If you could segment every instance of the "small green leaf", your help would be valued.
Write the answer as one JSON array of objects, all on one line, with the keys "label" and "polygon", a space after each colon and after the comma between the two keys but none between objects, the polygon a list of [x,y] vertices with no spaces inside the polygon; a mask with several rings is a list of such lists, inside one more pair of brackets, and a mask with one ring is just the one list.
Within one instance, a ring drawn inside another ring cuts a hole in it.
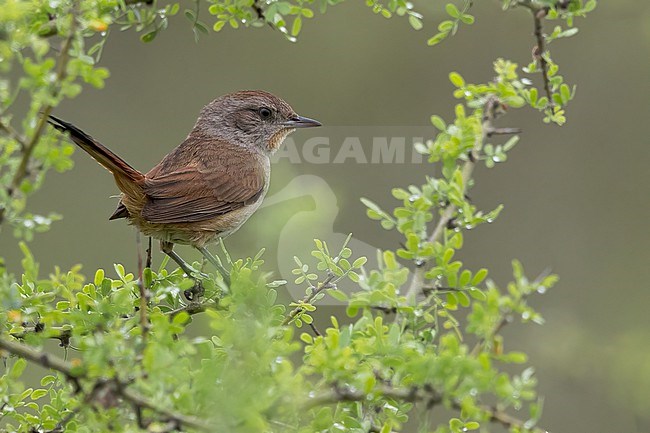
[{"label": "small green leaf", "polygon": [[142,35],[140,38],[142,42],[148,43],[154,40],[157,35],[157,30],[155,30],[150,32],[149,32]]},{"label": "small green leaf", "polygon": [[27,363],[25,359],[22,358],[18,358],[14,363],[10,371],[9,375],[11,378],[16,379],[20,377],[25,369],[27,365]]},{"label": "small green leaf", "polygon": [[339,290],[335,289],[327,289],[327,293],[333,298],[339,301],[344,302],[348,301],[348,296],[343,292]]},{"label": "small green leaf", "polygon": [[438,44],[447,37],[447,33],[439,33],[428,39],[427,44],[430,46],[434,46]]},{"label": "small green leaf", "polygon": [[469,14],[464,14],[460,16],[460,20],[465,24],[472,25],[475,21],[475,17]]},{"label": "small green leaf", "polygon": [[453,84],[457,87],[464,87],[465,83],[465,82],[461,75],[456,72],[452,72],[449,74],[449,78],[452,84]]},{"label": "small green leaf", "polygon": [[414,30],[418,30],[422,29],[423,25],[421,20],[417,17],[413,15],[409,15],[409,17],[408,19],[411,26]]},{"label": "small green leaf", "polygon": [[486,278],[488,274],[488,270],[484,268],[480,268],[475,274],[471,281],[471,285],[473,286],[477,286]]},{"label": "small green leaf", "polygon": [[454,18],[458,18],[460,17],[460,13],[457,7],[452,3],[447,3],[445,7],[446,11],[450,16]]},{"label": "small green leaf", "polygon": [[441,117],[436,115],[432,115],[431,118],[431,123],[432,123],[434,127],[441,131],[446,131],[447,127],[444,121]]},{"label": "small green leaf", "polygon": [[362,267],[367,261],[367,258],[365,257],[359,257],[353,262],[352,267],[357,269]]},{"label": "small green leaf", "polygon": [[291,33],[293,36],[297,36],[300,33],[302,25],[302,20],[301,16],[297,16],[294,20],[293,23]]},{"label": "small green leaf", "polygon": [[48,390],[44,389],[35,389],[31,394],[31,399],[33,400],[37,400],[43,397],[48,394]]}]

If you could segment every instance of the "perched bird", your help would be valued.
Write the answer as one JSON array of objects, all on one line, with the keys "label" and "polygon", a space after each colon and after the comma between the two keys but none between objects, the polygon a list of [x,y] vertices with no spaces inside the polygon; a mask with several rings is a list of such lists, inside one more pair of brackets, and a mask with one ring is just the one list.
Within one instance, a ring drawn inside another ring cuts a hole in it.
[{"label": "perched bird", "polygon": [[203,108],[195,125],[185,140],[147,173],[140,172],[110,150],[75,126],[54,116],[49,116],[49,123],[57,129],[68,133],[72,141],[93,157],[96,161],[112,173],[121,192],[120,202],[109,220],[125,218],[143,234],[160,240],[161,250],[168,255],[191,277],[194,271],[173,249],[173,244],[188,244],[196,248],[217,267],[227,282],[229,277],[218,259],[207,250],[206,245],[235,232],[259,207],[269,187],[270,171],[270,156],[279,148],[286,137],[297,128],[321,126],[318,121],[300,116],[282,99],[264,91],[241,91],[219,97]]}]

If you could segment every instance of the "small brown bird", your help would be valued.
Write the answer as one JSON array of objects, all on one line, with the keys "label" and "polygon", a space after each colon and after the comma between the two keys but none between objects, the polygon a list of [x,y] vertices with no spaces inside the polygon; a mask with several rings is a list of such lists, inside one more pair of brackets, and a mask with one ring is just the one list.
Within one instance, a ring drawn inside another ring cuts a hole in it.
[{"label": "small brown bird", "polygon": [[283,100],[265,91],[239,91],[216,99],[203,108],[194,127],[185,140],[147,173],[140,172],[90,136],[71,124],[53,116],[48,120],[55,128],[68,133],[73,141],[113,174],[121,195],[117,209],[109,219],[125,218],[144,234],[160,240],[161,250],[172,258],[190,277],[195,271],[173,251],[173,244],[188,244],[196,248],[217,267],[225,280],[229,279],[219,260],[206,249],[206,244],[234,233],[259,207],[269,187],[270,171],[270,157],[280,146],[287,135],[299,128],[321,126],[318,121],[300,116]]}]

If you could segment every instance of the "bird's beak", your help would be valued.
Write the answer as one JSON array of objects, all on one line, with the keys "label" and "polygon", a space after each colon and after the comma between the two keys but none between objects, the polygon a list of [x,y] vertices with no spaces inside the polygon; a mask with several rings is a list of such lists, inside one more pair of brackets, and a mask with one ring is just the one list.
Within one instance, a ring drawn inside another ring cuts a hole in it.
[{"label": "bird's beak", "polygon": [[296,115],[296,116],[290,119],[284,123],[284,127],[285,126],[292,128],[301,128],[316,127],[321,126],[321,123],[316,120],[309,118],[301,116]]}]

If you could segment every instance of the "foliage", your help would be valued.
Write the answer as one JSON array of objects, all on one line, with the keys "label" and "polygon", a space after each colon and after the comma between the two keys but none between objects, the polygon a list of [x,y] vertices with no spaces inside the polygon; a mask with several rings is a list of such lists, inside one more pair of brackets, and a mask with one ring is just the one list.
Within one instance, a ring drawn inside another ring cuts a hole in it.
[{"label": "foliage", "polygon": [[[252,258],[233,260],[226,253],[232,283],[226,288],[211,273],[202,281],[206,292],[199,300],[187,301],[182,293],[194,284],[178,270],[145,269],[137,275],[116,264],[114,280],[100,268],[89,283],[77,267],[43,276],[26,243],[61,216],[30,214],[26,200],[42,185],[49,170],[69,171],[73,147],[48,129],[44,119],[63,99],[77,96],[85,83],[101,89],[109,71],[99,65],[102,49],[112,28],[140,30],[146,43],[169,25],[169,17],[180,13],[181,4],[106,0],[40,2],[3,0],[0,13],[0,228],[11,228],[24,255],[19,278],[0,265],[0,350],[6,361],[0,381],[0,428],[9,431],[206,431],[401,432],[408,420],[420,415],[420,431],[450,432],[487,431],[493,422],[514,432],[537,431],[543,403],[535,391],[536,379],[524,353],[507,350],[500,330],[512,321],[542,323],[542,316],[527,303],[532,294],[545,292],[558,278],[551,274],[528,280],[519,261],[513,261],[513,280],[503,288],[487,278],[487,269],[469,270],[455,257],[464,244],[463,232],[494,221],[502,207],[482,212],[467,199],[476,163],[492,167],[505,161],[518,140],[518,128],[498,128],[495,121],[509,110],[528,106],[542,113],[544,122],[564,124],[566,104],[574,97],[575,88],[565,83],[547,49],[549,42],[575,34],[574,20],[595,8],[595,0],[502,0],[503,9],[522,7],[530,10],[535,30],[534,61],[522,69],[506,58],[494,61],[495,79],[474,85],[454,71],[449,77],[459,101],[449,122],[435,114],[430,120],[439,133],[415,148],[441,167],[440,177],[427,177],[423,184],[392,189],[397,205],[389,211],[364,198],[368,217],[404,237],[402,248],[379,252],[377,269],[365,269],[366,260],[347,248],[316,239],[312,257],[296,258],[295,285],[305,287],[304,298],[286,307],[276,300],[286,281],[268,281],[261,252]],[[313,17],[314,1],[195,0],[194,7],[183,11],[197,37],[211,27],[200,19],[206,8],[215,31],[230,27],[269,25],[292,39],[300,33],[303,19]],[[444,6],[450,18],[443,21],[428,43],[433,46],[456,32],[460,24],[472,24],[471,1]],[[414,29],[424,28],[424,17],[404,0],[366,1],[373,13],[406,16]],[[332,317],[322,330],[315,324],[314,312],[325,295],[346,303],[348,317]],[[46,368],[38,385],[25,386],[23,374],[29,362]],[[448,421],[430,416],[433,406],[444,406],[455,414]],[[29,107],[21,120],[14,107],[19,96],[29,96]],[[563,19],[567,28],[556,26],[550,34],[543,34],[543,23]],[[318,3],[321,13],[341,0],[324,0]],[[206,327],[191,326],[194,320],[206,322]],[[51,339],[58,340],[62,349],[51,347]]]}]

